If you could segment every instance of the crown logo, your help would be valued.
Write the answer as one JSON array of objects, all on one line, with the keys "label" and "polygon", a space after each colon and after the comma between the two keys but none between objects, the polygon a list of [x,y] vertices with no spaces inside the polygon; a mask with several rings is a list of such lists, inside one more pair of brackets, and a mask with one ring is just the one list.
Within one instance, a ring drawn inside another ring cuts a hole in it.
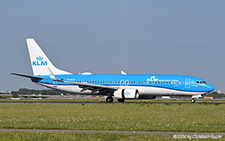
[{"label": "crown logo", "polygon": [[43,60],[43,57],[40,56],[35,58],[39,61]]},{"label": "crown logo", "polygon": [[124,94],[126,95],[130,95],[130,93],[128,91]]}]

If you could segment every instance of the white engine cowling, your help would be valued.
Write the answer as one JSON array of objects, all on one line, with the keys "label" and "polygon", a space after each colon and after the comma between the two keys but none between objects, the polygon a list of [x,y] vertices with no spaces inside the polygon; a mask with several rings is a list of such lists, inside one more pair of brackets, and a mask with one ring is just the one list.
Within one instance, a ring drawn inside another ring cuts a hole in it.
[{"label": "white engine cowling", "polygon": [[138,90],[137,89],[133,89],[127,88],[125,89],[118,89],[118,90],[114,92],[114,97],[118,99],[138,99],[139,95]]}]

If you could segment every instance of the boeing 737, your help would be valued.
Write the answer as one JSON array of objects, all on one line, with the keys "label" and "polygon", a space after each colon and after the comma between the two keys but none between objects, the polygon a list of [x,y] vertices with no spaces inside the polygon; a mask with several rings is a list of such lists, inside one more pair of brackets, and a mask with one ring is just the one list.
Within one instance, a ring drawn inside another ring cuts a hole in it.
[{"label": "boeing 737", "polygon": [[15,75],[29,78],[35,83],[45,87],[57,90],[74,94],[89,95],[100,95],[107,96],[106,101],[109,102],[113,102],[115,98],[119,102],[123,102],[127,99],[153,99],[159,96],[191,96],[191,102],[194,103],[196,98],[200,97],[205,94],[214,90],[214,87],[207,83],[203,80],[199,78],[191,76],[183,75],[176,75],[154,74],[127,74],[121,70],[121,74],[93,74],[88,72],[79,74],[73,74],[69,72],[61,70],[55,67],[48,58],[33,38],[28,38],[26,40],[33,72],[33,75],[28,75],[16,73],[10,73]]}]

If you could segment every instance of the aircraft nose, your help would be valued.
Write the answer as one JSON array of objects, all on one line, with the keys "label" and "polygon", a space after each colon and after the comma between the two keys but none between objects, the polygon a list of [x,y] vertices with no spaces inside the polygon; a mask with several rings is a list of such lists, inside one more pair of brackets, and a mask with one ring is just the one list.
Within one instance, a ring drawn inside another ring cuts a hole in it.
[{"label": "aircraft nose", "polygon": [[207,87],[208,91],[210,92],[214,90],[215,89],[212,85],[208,84]]}]

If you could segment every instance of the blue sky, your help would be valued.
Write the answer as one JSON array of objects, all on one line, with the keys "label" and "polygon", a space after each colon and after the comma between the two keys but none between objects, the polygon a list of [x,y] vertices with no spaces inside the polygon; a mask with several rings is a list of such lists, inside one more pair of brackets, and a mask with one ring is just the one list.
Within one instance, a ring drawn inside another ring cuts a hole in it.
[{"label": "blue sky", "polygon": [[204,79],[218,89],[225,91],[224,81],[225,77],[225,8],[224,10],[225,1],[219,0],[190,0],[186,1],[182,0],[164,0],[160,1],[156,0],[152,1],[146,0],[139,1],[129,0],[116,0],[112,1],[100,0],[93,1],[93,0],[78,1],[74,0],[56,1],[51,0],[47,1],[39,0],[40,1],[24,0],[16,1],[4,0],[0,0],[0,58],[1,62],[0,77],[0,91],[5,90],[17,90],[20,88],[25,88],[44,89],[41,87],[29,81],[31,80],[9,75],[8,72],[16,72],[28,74],[32,74],[25,39],[30,36],[35,39],[56,67],[75,73],[87,71],[98,74],[113,74],[118,73],[122,70],[128,73],[135,74],[147,74],[151,73],[156,74],[160,73],[167,74],[184,74],[198,77]]}]

